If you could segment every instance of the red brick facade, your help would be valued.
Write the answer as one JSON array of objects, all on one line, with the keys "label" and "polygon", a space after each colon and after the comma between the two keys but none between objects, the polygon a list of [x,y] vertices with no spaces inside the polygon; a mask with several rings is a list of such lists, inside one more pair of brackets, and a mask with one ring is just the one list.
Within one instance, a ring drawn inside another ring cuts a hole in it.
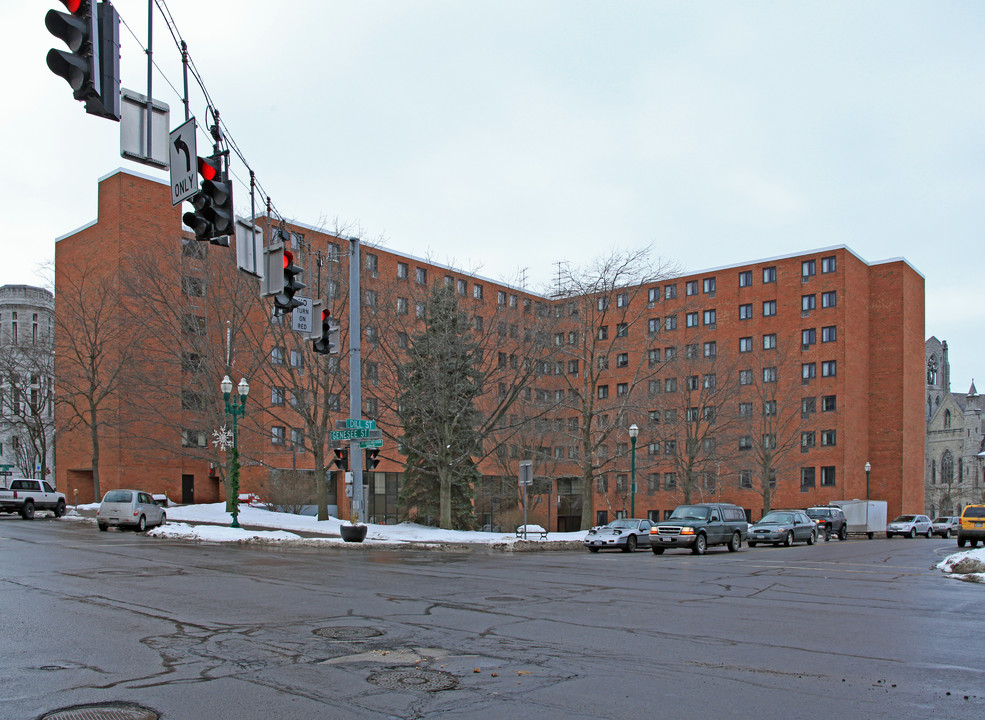
[{"label": "red brick facade", "polygon": [[[617,482],[593,483],[593,508],[610,514],[664,515],[680,501],[680,487],[667,485],[669,467],[662,449],[655,449],[653,416],[666,417],[666,381],[688,382],[666,359],[668,347],[682,356],[691,344],[716,362],[717,374],[695,362],[694,377],[716,376],[719,384],[735,381],[734,393],[722,406],[724,412],[752,402],[751,389],[740,381],[774,366],[784,389],[781,401],[804,409],[795,432],[808,434],[778,470],[774,507],[798,507],[866,496],[865,462],[872,463],[870,498],[887,500],[889,513],[920,512],[923,504],[924,281],[903,259],[868,265],[845,246],[827,249],[665,279],[635,289],[623,299],[614,297],[609,332],[617,333],[610,364],[599,380],[613,395],[598,400],[600,415],[611,410],[618,425],[606,443],[607,464],[598,472]],[[572,355],[563,342],[577,325],[565,312],[577,298],[548,298],[380,248],[363,247],[363,331],[391,333],[396,320],[412,330],[416,308],[430,283],[449,282],[461,290],[462,309],[499,329],[504,345],[539,318],[552,317],[559,346],[531,387],[530,404],[570,396]],[[170,207],[168,186],[124,171],[100,181],[98,222],[58,240],[56,247],[56,313],[67,314],[57,301],[86,258],[98,257],[107,277],[118,273],[131,253],[159,247],[166,268],[180,262],[180,209]],[[210,447],[182,448],[177,425],[212,430],[176,399],[184,390],[182,368],[173,362],[161,371],[179,383],[161,387],[155,404],[166,415],[189,417],[168,423],[142,416],[140,437],[154,437],[152,444],[135,441],[126,430],[107,429],[102,436],[100,462],[101,490],[134,485],[192,502],[216,501],[223,491],[209,466],[220,459]],[[550,481],[527,518],[555,529],[573,529],[572,480],[581,476],[575,439],[560,430],[574,427],[576,412],[560,404],[500,453],[491,453],[479,468],[513,489],[517,460],[530,448],[541,448],[536,475]],[[250,375],[249,412],[242,425],[243,491],[264,493],[270,468],[312,468],[312,453],[290,443],[291,421],[274,402],[277,381],[262,366],[234,360],[233,382]],[[713,482],[707,476],[694,500],[717,498],[742,504],[758,519],[764,503],[756,490],[744,485],[753,466],[736,426],[716,439]],[[58,415],[57,478],[60,489],[78,489],[80,501],[91,499],[91,452],[87,429],[73,425],[63,413]],[[383,426],[395,424],[390,385],[367,378],[367,362],[384,379],[392,374],[386,354],[370,346],[363,352],[364,404]],[[389,441],[377,474],[366,477],[380,515],[394,520],[393,485],[398,483],[402,457]],[[313,254],[305,258],[305,283],[327,292],[329,277],[314,277],[315,254],[329,252],[331,243],[343,252],[342,262],[332,265],[332,284],[345,279],[347,241],[298,225]],[[630,470],[626,425],[639,425],[635,499],[623,479]],[[113,415],[135,405],[133,393],[155,393],[155,388],[120,386],[105,411]],[[478,491],[475,505],[482,524],[499,524],[504,508]],[[271,301],[254,296],[241,311],[257,327],[269,323]],[[339,369],[338,420],[349,416],[345,358]],[[344,515],[346,502],[338,473],[331,473],[330,500]],[[66,363],[56,361],[56,385],[67,387]],[[211,255],[227,253],[228,273],[235,273],[232,249],[208,248]],[[661,349],[660,362],[646,362],[649,350]],[[272,428],[280,422],[287,436],[279,443]],[[173,282],[178,286],[183,270],[175,267]],[[619,329],[628,312],[637,320]],[[222,308],[207,311],[221,322]],[[668,317],[676,317],[677,329],[668,327]],[[335,312],[345,325],[346,310]]]}]

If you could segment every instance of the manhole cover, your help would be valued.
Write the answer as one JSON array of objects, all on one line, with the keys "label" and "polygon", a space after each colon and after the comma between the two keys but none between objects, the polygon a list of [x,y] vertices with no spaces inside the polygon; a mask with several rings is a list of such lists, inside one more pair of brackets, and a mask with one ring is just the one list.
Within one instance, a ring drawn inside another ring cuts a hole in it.
[{"label": "manhole cover", "polygon": [[416,669],[407,669],[405,670],[388,670],[371,675],[368,679],[371,683],[388,689],[405,690],[415,690],[433,692],[453,689],[458,686],[458,681],[454,676],[446,672]]},{"label": "manhole cover", "polygon": [[383,635],[383,631],[375,628],[362,626],[331,626],[317,629],[313,631],[316,635],[333,640],[348,641],[363,640]]},{"label": "manhole cover", "polygon": [[159,720],[159,715],[155,712],[141,706],[127,703],[106,703],[95,705],[75,706],[54,711],[43,716],[41,720]]}]

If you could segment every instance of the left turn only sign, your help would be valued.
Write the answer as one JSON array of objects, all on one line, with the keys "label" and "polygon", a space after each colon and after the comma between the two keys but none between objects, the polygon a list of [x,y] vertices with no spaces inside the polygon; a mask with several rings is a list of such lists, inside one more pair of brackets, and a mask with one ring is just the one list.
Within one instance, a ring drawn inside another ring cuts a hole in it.
[{"label": "left turn only sign", "polygon": [[172,196],[172,205],[175,206],[198,192],[197,173],[198,168],[196,132],[197,128],[195,118],[191,118],[170,133],[169,151],[170,177]]}]

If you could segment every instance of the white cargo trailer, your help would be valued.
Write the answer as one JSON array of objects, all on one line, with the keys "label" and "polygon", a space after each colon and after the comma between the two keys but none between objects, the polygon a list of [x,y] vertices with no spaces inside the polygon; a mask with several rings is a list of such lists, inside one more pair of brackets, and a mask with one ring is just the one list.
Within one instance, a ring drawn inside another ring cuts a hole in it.
[{"label": "white cargo trailer", "polygon": [[885,532],[887,525],[887,505],[886,501],[869,500],[869,501],[855,499],[842,501],[832,501],[831,504],[841,507],[846,517],[848,533],[864,533],[871,540],[876,532]]}]

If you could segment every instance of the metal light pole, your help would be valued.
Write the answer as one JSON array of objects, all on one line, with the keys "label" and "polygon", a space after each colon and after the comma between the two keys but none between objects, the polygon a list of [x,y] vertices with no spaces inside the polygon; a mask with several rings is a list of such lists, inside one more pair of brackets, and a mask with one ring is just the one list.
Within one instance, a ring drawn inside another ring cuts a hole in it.
[{"label": "metal light pole", "polygon": [[868,460],[864,466],[866,474],[866,525],[865,532],[868,533],[869,531],[868,521],[869,509],[869,485],[871,466]]},{"label": "metal light pole", "polygon": [[635,509],[636,479],[635,480],[636,470],[636,451],[637,439],[639,432],[638,426],[635,423],[630,426],[628,431],[631,441],[631,511],[630,518],[636,518]]},{"label": "metal light pole", "polygon": [[239,528],[238,518],[239,486],[239,473],[240,465],[238,457],[238,424],[237,419],[245,415],[245,407],[249,389],[248,381],[244,377],[238,385],[239,399],[231,397],[233,383],[227,374],[220,383],[225,405],[225,413],[232,418],[232,426],[233,438],[230,474],[230,490],[232,497],[232,520],[231,527]]}]

